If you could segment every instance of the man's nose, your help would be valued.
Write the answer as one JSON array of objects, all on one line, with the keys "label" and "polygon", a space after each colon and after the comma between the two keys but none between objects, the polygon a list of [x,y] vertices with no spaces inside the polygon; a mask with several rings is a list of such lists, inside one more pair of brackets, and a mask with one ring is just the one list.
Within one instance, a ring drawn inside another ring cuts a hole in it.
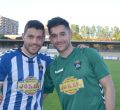
[{"label": "man's nose", "polygon": [[37,43],[38,42],[37,38],[33,38],[32,41],[33,43]]},{"label": "man's nose", "polygon": [[57,41],[60,41],[61,40],[61,36],[59,35],[57,35]]}]

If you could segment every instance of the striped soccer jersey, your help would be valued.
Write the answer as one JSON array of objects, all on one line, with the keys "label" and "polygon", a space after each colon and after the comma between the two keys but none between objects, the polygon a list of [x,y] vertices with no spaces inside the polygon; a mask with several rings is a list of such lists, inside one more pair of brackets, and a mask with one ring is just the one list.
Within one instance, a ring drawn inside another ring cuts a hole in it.
[{"label": "striped soccer jersey", "polygon": [[3,96],[3,100],[0,106],[0,110],[42,110],[42,106],[43,90],[43,85],[44,75],[46,68],[49,64],[51,62],[51,58],[47,56],[40,53],[37,54],[34,58],[30,58],[24,55],[20,50],[21,49],[13,49],[11,50],[6,52],[0,56],[0,82],[3,82],[3,90],[2,88]]}]

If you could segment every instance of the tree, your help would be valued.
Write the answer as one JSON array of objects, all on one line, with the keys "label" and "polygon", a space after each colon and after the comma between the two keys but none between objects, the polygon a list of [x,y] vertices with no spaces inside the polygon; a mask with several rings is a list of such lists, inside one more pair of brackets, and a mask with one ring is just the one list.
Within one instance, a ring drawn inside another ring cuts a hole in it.
[{"label": "tree", "polygon": [[4,35],[0,35],[0,39],[3,39],[4,37]]},{"label": "tree", "polygon": [[89,37],[90,28],[87,26],[82,26],[80,29],[80,35],[83,37]]},{"label": "tree", "polygon": [[73,33],[72,40],[81,41],[83,39],[79,34],[75,33]]},{"label": "tree", "polygon": [[96,27],[94,25],[89,29],[89,33],[91,37],[94,37],[96,34]]},{"label": "tree", "polygon": [[72,23],[71,28],[73,33],[79,34],[79,25],[73,24]]},{"label": "tree", "polygon": [[114,26],[115,27],[111,28],[112,32],[112,35],[114,39],[120,41],[120,29],[118,27]]},{"label": "tree", "polygon": [[0,35],[0,39],[8,39],[10,38],[3,36],[5,35]]}]

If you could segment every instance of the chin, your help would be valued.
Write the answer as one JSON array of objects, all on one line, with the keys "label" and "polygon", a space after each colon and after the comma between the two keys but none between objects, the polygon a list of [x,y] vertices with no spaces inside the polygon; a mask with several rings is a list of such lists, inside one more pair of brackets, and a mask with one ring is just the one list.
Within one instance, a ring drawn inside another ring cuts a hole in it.
[{"label": "chin", "polygon": [[32,55],[34,55],[39,52],[37,51],[31,52]]},{"label": "chin", "polygon": [[61,49],[57,49],[58,52],[63,52],[65,50]]}]

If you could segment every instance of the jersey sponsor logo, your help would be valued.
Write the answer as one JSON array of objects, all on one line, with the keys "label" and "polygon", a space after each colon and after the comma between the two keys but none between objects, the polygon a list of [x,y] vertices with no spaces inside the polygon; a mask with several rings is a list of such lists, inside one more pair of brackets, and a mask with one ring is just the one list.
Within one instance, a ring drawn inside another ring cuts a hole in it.
[{"label": "jersey sponsor logo", "polygon": [[79,79],[75,78],[73,76],[66,78],[62,83],[61,85],[60,83],[60,91],[66,93],[66,94],[70,94],[71,95],[76,93],[80,88],[84,88],[84,84],[83,79]]},{"label": "jersey sponsor logo", "polygon": [[60,69],[55,71],[55,74],[57,74],[63,71],[63,68]]},{"label": "jersey sponsor logo", "polygon": [[21,82],[18,82],[18,83],[17,87],[18,85],[18,90],[23,92],[28,95],[33,95],[40,89],[41,85],[39,81],[40,80],[35,79],[37,78],[31,77],[26,78],[24,81]]}]

